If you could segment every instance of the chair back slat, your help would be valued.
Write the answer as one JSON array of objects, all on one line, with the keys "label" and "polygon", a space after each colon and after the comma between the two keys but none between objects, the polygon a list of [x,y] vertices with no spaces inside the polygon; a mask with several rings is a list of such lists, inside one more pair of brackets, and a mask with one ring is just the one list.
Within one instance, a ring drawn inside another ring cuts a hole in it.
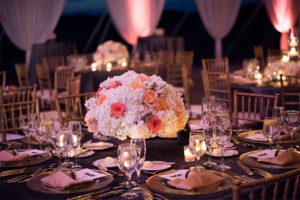
[{"label": "chair back slat", "polygon": [[39,90],[40,88],[42,96],[44,94],[46,90],[48,90],[51,97],[52,97],[52,87],[50,71],[48,65],[38,64],[37,62],[36,66],[36,70],[38,79]]},{"label": "chair back slat", "polygon": [[49,68],[50,72],[54,72],[56,68],[60,66],[64,66],[65,64],[65,60],[64,56],[53,56],[49,57],[44,57],[43,60],[43,65],[47,66]]},{"label": "chair back slat", "polygon": [[4,90],[6,86],[6,71],[0,71],[0,81],[1,85],[0,89]]},{"label": "chair back slat", "polygon": [[67,84],[68,80],[74,77],[74,71],[72,69],[65,67],[64,68],[56,69],[55,72],[54,81],[54,85],[55,93],[58,94],[58,93],[63,91],[67,91]]},{"label": "chair back slat", "polygon": [[149,62],[142,62],[135,64],[133,69],[135,72],[144,74],[149,76],[153,75],[157,75],[158,73],[158,71],[159,67],[157,62],[151,61]]},{"label": "chair back slat", "polygon": [[191,90],[190,92],[193,83],[191,77],[189,77],[188,67],[184,64],[183,64],[181,68],[182,74],[183,83],[184,87],[184,99],[188,109],[190,109],[191,105]]},{"label": "chair back slat", "polygon": [[33,86],[29,86],[17,88],[11,89],[7,91],[1,91],[0,96],[0,103],[8,103],[19,102],[23,102],[30,101],[36,98],[36,89],[37,87],[35,83]]},{"label": "chair back slat", "polygon": [[182,70],[181,65],[173,64],[175,65],[168,65],[167,68],[167,82],[175,87],[183,87],[183,81]]},{"label": "chair back slat", "polygon": [[81,75],[78,75],[78,76],[71,78],[67,81],[67,94],[70,95],[75,95],[80,93],[81,79]]},{"label": "chair back slat", "polygon": [[30,84],[28,74],[26,69],[26,65],[24,64],[19,63],[15,63],[15,69],[17,74],[19,86],[22,87],[29,86]]}]

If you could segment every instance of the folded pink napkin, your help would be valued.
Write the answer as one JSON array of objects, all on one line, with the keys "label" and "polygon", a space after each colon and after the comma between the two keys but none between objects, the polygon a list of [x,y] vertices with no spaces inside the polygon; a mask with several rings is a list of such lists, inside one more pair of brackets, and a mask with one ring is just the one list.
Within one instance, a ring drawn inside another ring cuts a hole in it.
[{"label": "folded pink napkin", "polygon": [[31,156],[27,153],[18,154],[18,152],[15,156],[11,151],[3,150],[4,151],[0,151],[0,162],[17,162],[25,160],[30,160]]},{"label": "folded pink napkin", "polygon": [[258,158],[257,161],[260,162],[268,163],[278,165],[286,165],[300,162],[300,154],[295,152],[292,150],[286,150],[284,151],[279,151],[277,156],[276,156],[273,158]]},{"label": "folded pink napkin", "polygon": [[61,189],[69,187],[75,185],[89,182],[92,180],[77,180],[71,176],[71,171],[65,172],[63,172],[59,170],[53,173],[52,174],[41,179],[41,182],[45,185],[54,188],[61,188]]},{"label": "folded pink napkin", "polygon": [[188,175],[187,179],[176,179],[166,182],[170,185],[176,188],[186,190],[191,190],[201,188],[205,188],[216,187],[220,185],[225,179],[219,176],[218,176],[211,172],[191,171]]}]

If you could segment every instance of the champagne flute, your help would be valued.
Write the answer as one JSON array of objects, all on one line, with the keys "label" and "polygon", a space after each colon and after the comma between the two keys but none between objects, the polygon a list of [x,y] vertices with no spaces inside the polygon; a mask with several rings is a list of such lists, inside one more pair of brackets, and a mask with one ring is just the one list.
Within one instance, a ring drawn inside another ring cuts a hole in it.
[{"label": "champagne flute", "polygon": [[264,119],[263,128],[263,134],[265,138],[269,141],[269,148],[270,150],[273,143],[273,142],[276,137],[279,138],[280,132],[280,130],[278,126],[277,125],[276,119],[272,117],[267,117]]},{"label": "champagne flute", "polygon": [[[275,107],[273,110],[272,115],[276,120],[277,124],[280,129],[280,132],[282,131],[283,131],[284,127],[285,119],[284,111],[284,107]],[[279,134],[277,139],[276,137],[276,149],[281,149],[282,147],[280,145],[280,133]]]},{"label": "champagne flute", "polygon": [[201,156],[205,153],[207,148],[206,145],[205,141],[205,137],[203,133],[204,132],[193,132],[191,131],[190,133],[189,146],[191,153],[193,153],[196,157],[196,166],[193,167],[193,169],[197,170],[202,171],[204,168],[201,166],[200,161]]},{"label": "champagne flute", "polygon": [[71,136],[72,143],[74,154],[75,161],[75,165],[72,166],[72,168],[81,168],[82,166],[78,164],[77,158],[78,152],[79,146],[80,148],[81,134],[81,126],[80,122],[76,121],[70,121],[69,124],[69,128]]},{"label": "champagne flute", "polygon": [[139,151],[139,147],[133,144],[129,143],[124,143],[126,144],[120,144],[118,147],[118,165],[120,170],[124,172],[127,177],[126,188],[127,186],[128,192],[122,194],[121,197],[125,199],[133,199],[138,197],[139,195],[133,191],[132,191],[130,187],[131,185],[130,183],[133,172],[136,170],[136,166],[138,162],[138,156],[137,152]]},{"label": "champagne flute", "polygon": [[136,170],[138,181],[138,186],[133,189],[139,191],[141,190],[141,188],[139,182],[141,174],[141,170],[143,166],[145,160],[146,154],[146,143],[144,138],[132,138],[131,140],[131,144],[133,144],[139,147],[137,154],[138,158],[138,162],[136,166]]},{"label": "champagne flute", "polygon": [[216,117],[215,126],[214,130],[213,135],[215,141],[221,148],[221,164],[216,167],[223,171],[227,170],[231,168],[230,166],[225,165],[224,160],[224,150],[225,146],[229,143],[232,135],[232,129],[231,125],[230,118],[227,111],[225,109],[225,111],[220,113],[216,113]]},{"label": "champagne flute", "polygon": [[294,137],[296,136],[297,130],[298,129],[299,131],[300,117],[300,112],[295,110],[289,110],[285,111],[285,119],[286,127],[291,137],[291,145],[290,149],[292,150],[296,150],[294,148]]},{"label": "champagne flute", "polygon": [[30,116],[28,115],[20,115],[19,119],[19,123],[21,128],[24,133],[26,138],[27,138],[28,145],[28,149],[31,149],[30,140],[29,130],[30,128]]},{"label": "champagne flute", "polygon": [[208,149],[209,154],[208,161],[202,164],[205,166],[209,167],[213,167],[217,165],[216,163],[211,160],[212,146],[214,142],[213,134],[214,128],[214,123],[206,118],[205,117],[203,124],[204,125],[203,130],[205,138],[206,145]]}]

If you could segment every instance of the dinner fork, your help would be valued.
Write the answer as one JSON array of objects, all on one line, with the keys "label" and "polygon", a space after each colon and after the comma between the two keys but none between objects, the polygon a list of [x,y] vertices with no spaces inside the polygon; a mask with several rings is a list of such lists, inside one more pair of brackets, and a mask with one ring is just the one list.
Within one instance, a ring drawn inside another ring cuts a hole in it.
[{"label": "dinner fork", "polygon": [[252,168],[254,173],[256,173],[261,176],[267,178],[273,177],[272,176],[272,174],[268,172],[258,168]]}]

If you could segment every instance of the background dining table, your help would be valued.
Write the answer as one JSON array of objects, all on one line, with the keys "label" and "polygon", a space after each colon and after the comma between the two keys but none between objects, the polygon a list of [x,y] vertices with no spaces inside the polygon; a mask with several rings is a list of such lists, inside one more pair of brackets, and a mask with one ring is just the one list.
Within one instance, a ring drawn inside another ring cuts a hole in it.
[{"label": "background dining table", "polygon": [[[145,140],[147,149],[146,158],[147,161],[156,161],[154,160],[176,162],[172,167],[172,169],[186,169],[194,165],[194,162],[188,163],[184,161],[183,147],[188,144],[188,133],[184,132],[179,135],[178,138],[171,139],[161,138],[153,138]],[[2,182],[8,178],[6,177],[0,179],[1,188],[0,193],[0,199],[27,199],[25,200],[34,199],[56,199],[56,200],[69,198],[80,194],[60,194],[62,195],[42,193],[30,190],[24,183],[8,183]],[[225,161],[227,165],[231,166],[231,170],[224,172],[232,176],[237,175],[248,175],[235,163],[241,154],[258,149],[263,149],[267,147],[266,145],[252,144],[241,142],[237,142],[235,133],[233,136],[234,145],[239,154],[231,157],[225,157]],[[130,142],[129,140],[121,141],[117,139],[111,139],[106,142],[110,142],[114,144],[112,148],[95,152],[95,154],[89,157],[78,159],[79,164],[85,168],[96,169],[92,163],[96,160],[108,157],[117,157],[117,148],[120,143]],[[232,193],[231,189],[226,190],[204,195],[188,196],[166,194],[160,193],[165,197],[169,199],[232,199]],[[113,183],[109,187],[117,186],[122,181],[126,180],[125,176],[120,177],[115,175]],[[52,159],[44,163],[39,164],[38,167],[47,166],[50,164],[59,162],[57,158],[53,157]],[[283,173],[288,170],[278,169],[264,169],[273,174]],[[144,183],[152,175],[142,172],[141,175],[141,182]],[[91,134],[85,131],[85,136],[81,142],[86,142],[92,138]],[[201,163],[207,161],[208,156],[204,154],[201,158]],[[107,199],[116,199],[120,198],[119,195],[107,197]],[[220,162],[220,158],[213,157],[212,160],[218,163]],[[250,178],[260,179],[263,177],[256,175],[254,175]],[[114,171],[120,173],[119,169],[113,168]],[[137,180],[134,174],[133,180]],[[1,170],[7,170],[7,168],[2,168]],[[283,190],[283,186],[278,188]],[[139,199],[144,199],[140,195]],[[268,192],[272,193],[272,191],[266,191]]]}]

